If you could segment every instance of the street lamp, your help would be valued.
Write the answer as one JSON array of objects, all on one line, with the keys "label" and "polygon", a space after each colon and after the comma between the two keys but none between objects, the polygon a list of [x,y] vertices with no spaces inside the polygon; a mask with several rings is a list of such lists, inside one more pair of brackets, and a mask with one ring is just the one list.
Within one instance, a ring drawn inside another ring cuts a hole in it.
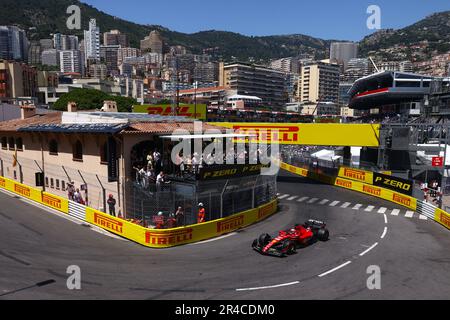
[{"label": "street lamp", "polygon": [[198,117],[197,116],[197,97],[196,95],[198,83],[196,80],[194,83],[194,118]]}]

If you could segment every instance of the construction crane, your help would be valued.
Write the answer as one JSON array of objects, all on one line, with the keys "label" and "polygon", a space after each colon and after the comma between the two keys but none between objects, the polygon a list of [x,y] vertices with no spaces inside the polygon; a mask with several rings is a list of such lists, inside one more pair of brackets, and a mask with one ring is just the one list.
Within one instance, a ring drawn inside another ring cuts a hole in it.
[{"label": "construction crane", "polygon": [[372,57],[369,56],[369,59],[372,64],[374,67],[377,73],[380,72],[377,66],[372,58]]}]

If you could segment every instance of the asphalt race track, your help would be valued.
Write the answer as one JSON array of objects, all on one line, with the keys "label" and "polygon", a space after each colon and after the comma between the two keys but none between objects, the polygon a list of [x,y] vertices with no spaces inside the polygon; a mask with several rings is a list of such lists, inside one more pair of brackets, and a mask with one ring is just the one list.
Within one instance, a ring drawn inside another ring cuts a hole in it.
[{"label": "asphalt race track", "polygon": [[[0,192],[0,299],[276,299],[450,299],[450,232],[435,222],[423,219],[389,202],[372,198],[353,192],[291,176],[279,182],[280,212],[257,224],[235,233],[210,241],[167,249],[149,249],[134,243],[95,232],[88,226],[72,222]],[[264,231],[273,234],[279,231],[310,218],[326,220],[330,233],[330,240],[298,250],[297,254],[284,258],[262,256],[251,249],[251,241]],[[77,265],[81,268],[82,290],[68,290],[66,286],[67,275],[66,270],[69,265]],[[380,266],[381,274],[381,289],[368,290],[366,283],[369,275],[366,271],[370,265]],[[36,283],[52,279],[56,282],[40,287],[31,287]]]}]

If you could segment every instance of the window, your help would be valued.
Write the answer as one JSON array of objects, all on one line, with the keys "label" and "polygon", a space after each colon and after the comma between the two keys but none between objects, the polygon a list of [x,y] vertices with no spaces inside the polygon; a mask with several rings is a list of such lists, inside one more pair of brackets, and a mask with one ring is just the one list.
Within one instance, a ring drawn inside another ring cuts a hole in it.
[{"label": "window", "polygon": [[78,139],[75,144],[73,146],[73,160],[76,161],[83,161],[83,148],[82,144]]},{"label": "window", "polygon": [[22,138],[17,138],[16,141],[16,146],[17,150],[22,151],[23,151],[23,145]]},{"label": "window", "polygon": [[57,155],[58,153],[58,144],[56,140],[54,139],[52,139],[49,143],[49,151],[50,155]]},{"label": "window", "polygon": [[52,177],[50,180],[50,187],[53,188],[54,188],[54,180]]},{"label": "window", "polygon": [[66,190],[65,185],[65,181],[62,180],[61,183],[61,187],[62,191],[65,191]]},{"label": "window", "polygon": [[100,159],[101,164],[107,164],[108,162],[108,146],[106,141],[102,146],[100,152]]},{"label": "window", "polygon": [[12,137],[11,136],[8,140],[8,146],[10,150],[14,150],[15,148],[15,139]]},{"label": "window", "polygon": [[7,148],[7,139],[6,137],[2,137],[1,140],[1,148],[6,150]]},{"label": "window", "polygon": [[56,189],[58,189],[59,191],[60,187],[60,183],[58,182],[60,182],[57,178],[56,181]]},{"label": "window", "polygon": [[45,179],[45,183],[46,187],[49,187],[49,180],[47,176]]}]

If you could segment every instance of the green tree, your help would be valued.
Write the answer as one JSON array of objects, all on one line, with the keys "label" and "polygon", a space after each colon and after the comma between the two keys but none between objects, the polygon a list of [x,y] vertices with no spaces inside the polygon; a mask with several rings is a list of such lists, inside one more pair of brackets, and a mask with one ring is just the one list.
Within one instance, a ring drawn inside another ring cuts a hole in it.
[{"label": "green tree", "polygon": [[105,100],[111,100],[117,102],[118,112],[131,112],[133,104],[138,104],[134,98],[118,96],[109,95],[99,90],[91,89],[78,88],[63,95],[57,100],[53,106],[53,109],[62,111],[66,111],[68,102],[72,101],[77,103],[78,110],[90,110],[99,109],[102,107]]}]

